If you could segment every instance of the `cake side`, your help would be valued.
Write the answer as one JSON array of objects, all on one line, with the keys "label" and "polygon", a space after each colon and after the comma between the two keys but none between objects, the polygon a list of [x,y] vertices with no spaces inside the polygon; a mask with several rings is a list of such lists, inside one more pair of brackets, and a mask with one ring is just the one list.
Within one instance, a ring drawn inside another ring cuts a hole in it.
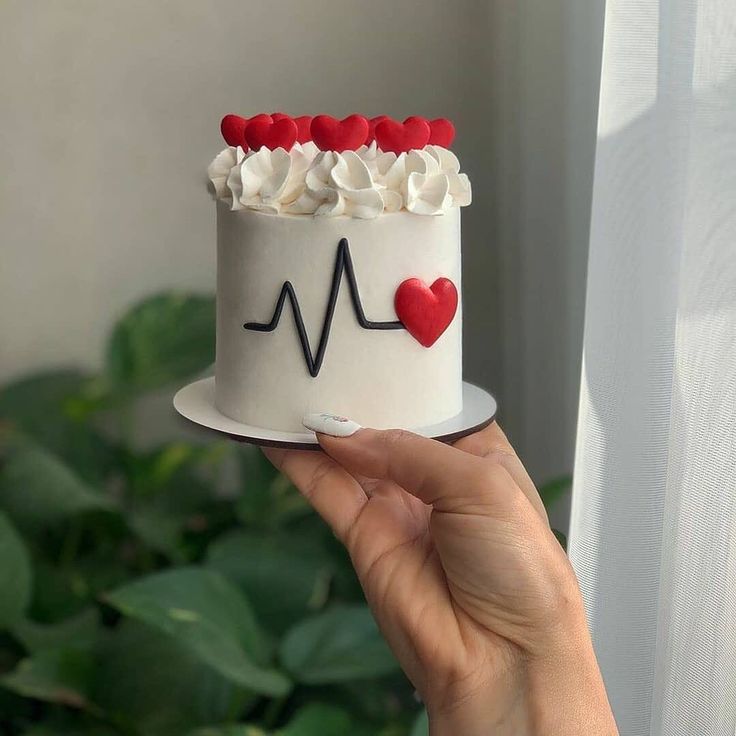
[{"label": "cake side", "polygon": [[[415,335],[397,319],[397,289],[412,278],[430,286],[439,281],[459,295],[461,283],[460,216],[456,206],[437,218],[400,211],[372,219],[266,214],[246,208],[233,212],[221,201],[217,213],[218,252],[216,406],[223,414],[243,423],[285,431],[301,431],[303,415],[321,410],[345,415],[366,426],[382,428],[427,426],[454,416],[462,410],[461,302],[443,314],[430,303],[419,307],[421,325],[410,325]],[[286,282],[290,283],[301,321],[296,318],[290,296],[285,296],[278,322],[267,331]],[[324,346],[317,372],[313,360]],[[357,287],[358,300],[350,287],[351,274]],[[433,319],[449,320],[449,324],[431,324]],[[429,348],[419,340],[435,339]],[[330,297],[337,293],[329,315]],[[346,251],[351,269],[345,266]]]}]

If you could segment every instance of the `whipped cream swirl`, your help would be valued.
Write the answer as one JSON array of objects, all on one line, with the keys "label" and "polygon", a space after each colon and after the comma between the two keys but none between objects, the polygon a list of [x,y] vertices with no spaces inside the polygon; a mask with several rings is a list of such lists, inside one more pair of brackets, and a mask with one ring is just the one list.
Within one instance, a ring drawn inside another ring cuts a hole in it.
[{"label": "whipped cream swirl", "polygon": [[248,208],[275,214],[308,214],[318,216],[348,216],[367,219],[376,217],[385,212],[396,212],[403,209],[418,215],[442,215],[452,206],[467,206],[471,200],[471,188],[468,176],[461,172],[458,160],[452,152],[439,146],[427,145],[424,149],[398,154],[380,151],[374,142],[355,151],[319,151],[312,142],[294,145],[288,152],[282,148],[271,150],[264,148],[246,153],[240,148],[226,147],[209,165],[208,174],[215,197],[228,203],[233,210]]}]

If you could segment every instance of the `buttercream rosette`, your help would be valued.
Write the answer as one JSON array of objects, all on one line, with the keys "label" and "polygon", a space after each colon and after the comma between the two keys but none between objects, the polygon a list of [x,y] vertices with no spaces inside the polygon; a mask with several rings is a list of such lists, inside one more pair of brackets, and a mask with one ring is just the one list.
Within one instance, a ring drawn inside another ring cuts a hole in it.
[{"label": "buttercream rosette", "polygon": [[321,151],[311,142],[297,143],[288,151],[283,148],[269,149],[265,147],[245,153],[242,148],[230,146],[218,154],[207,169],[215,198],[225,201],[235,210],[247,208],[273,214],[305,214],[317,216],[347,216],[366,219],[374,218],[385,212],[396,212],[403,209],[418,215],[442,215],[451,207],[468,205],[471,201],[471,186],[467,175],[461,172],[457,157],[448,149],[435,145],[398,154],[381,151],[374,142],[355,151]]}]

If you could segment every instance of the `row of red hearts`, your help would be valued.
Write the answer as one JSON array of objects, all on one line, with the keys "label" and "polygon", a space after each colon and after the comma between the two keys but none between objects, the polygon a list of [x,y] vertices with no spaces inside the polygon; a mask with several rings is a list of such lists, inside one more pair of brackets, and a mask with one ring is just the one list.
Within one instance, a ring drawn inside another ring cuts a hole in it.
[{"label": "row of red hearts", "polygon": [[400,122],[383,115],[369,119],[356,113],[341,120],[326,115],[291,117],[283,113],[261,114],[248,118],[228,113],[221,121],[221,133],[229,146],[240,146],[246,151],[265,147],[271,150],[280,147],[288,151],[296,142],[303,143],[313,141],[320,150],[340,152],[354,150],[375,140],[381,150],[398,154],[430,144],[449,148],[455,135],[455,128],[451,121],[443,118],[430,120],[417,116],[411,116]]}]

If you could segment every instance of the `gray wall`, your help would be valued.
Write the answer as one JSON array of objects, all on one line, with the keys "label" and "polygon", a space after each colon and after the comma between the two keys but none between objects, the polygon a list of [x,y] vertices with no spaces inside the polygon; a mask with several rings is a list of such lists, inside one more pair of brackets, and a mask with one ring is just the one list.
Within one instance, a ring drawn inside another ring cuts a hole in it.
[{"label": "gray wall", "polygon": [[224,112],[272,111],[420,115],[451,117],[458,127],[457,152],[475,187],[475,204],[465,212],[466,375],[498,393],[506,426],[539,479],[570,467],[576,406],[583,286],[596,101],[600,8],[578,0],[522,0],[512,5],[500,0],[370,0],[253,0],[187,1],[7,0],[0,6],[0,94],[2,117],[0,200],[0,380],[35,368],[72,362],[93,366],[100,361],[104,338],[113,319],[133,301],[160,288],[214,289],[214,209],[205,191],[205,166],[221,145],[217,123]]},{"label": "gray wall", "polygon": [[501,381],[506,427],[538,481],[571,471],[578,401],[589,224],[595,146],[604,0],[521,0],[515,3],[494,2],[491,24],[491,59],[488,67],[495,77],[492,126],[496,155],[494,163],[495,228],[498,235]]}]

